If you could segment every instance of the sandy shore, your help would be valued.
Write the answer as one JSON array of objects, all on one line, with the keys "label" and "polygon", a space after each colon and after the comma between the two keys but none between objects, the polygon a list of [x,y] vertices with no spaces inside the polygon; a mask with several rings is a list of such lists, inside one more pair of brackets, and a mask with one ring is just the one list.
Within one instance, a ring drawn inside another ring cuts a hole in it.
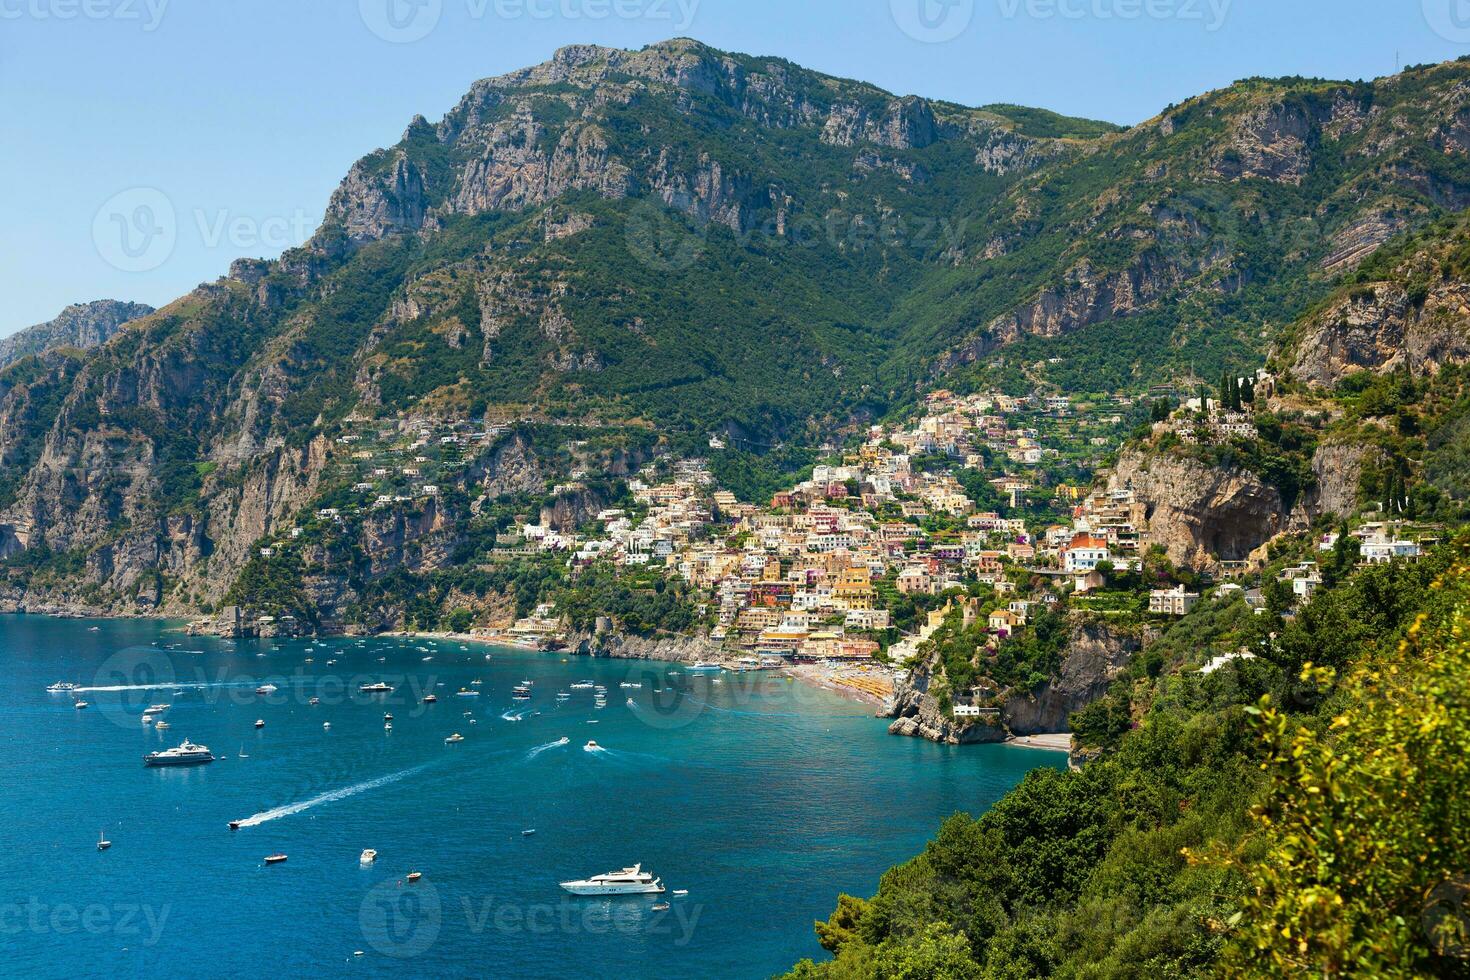
[{"label": "sandy shore", "polygon": [[1006,744],[1040,749],[1071,752],[1072,735],[1068,733],[1059,734],[1045,734],[1029,736],[1020,736],[1007,740]]}]

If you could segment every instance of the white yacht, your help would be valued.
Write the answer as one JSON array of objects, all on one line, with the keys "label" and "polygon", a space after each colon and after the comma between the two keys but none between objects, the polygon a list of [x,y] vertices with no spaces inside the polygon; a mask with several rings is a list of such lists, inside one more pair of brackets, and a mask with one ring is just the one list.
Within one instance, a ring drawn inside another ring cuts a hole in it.
[{"label": "white yacht", "polygon": [[371,684],[362,684],[359,688],[360,693],[371,694],[383,694],[392,693],[394,689],[391,685],[383,682],[379,682]]},{"label": "white yacht", "polygon": [[573,894],[586,896],[641,894],[662,894],[665,890],[663,883],[650,873],[641,870],[641,864],[615,872],[598,875],[586,880],[560,882],[560,887]]},{"label": "white yacht", "polygon": [[360,864],[365,865],[372,864],[376,859],[379,853],[374,849],[368,848],[363,850],[360,856]]},{"label": "white yacht", "polygon": [[159,766],[192,765],[212,762],[215,758],[206,746],[191,743],[186,739],[180,746],[144,755],[144,766]]},{"label": "white yacht", "polygon": [[70,693],[77,690],[78,685],[68,682],[63,682],[59,681],[45,688],[48,693]]},{"label": "white yacht", "polygon": [[723,671],[723,666],[719,664],[701,661],[695,663],[687,669],[692,672],[714,672]]}]

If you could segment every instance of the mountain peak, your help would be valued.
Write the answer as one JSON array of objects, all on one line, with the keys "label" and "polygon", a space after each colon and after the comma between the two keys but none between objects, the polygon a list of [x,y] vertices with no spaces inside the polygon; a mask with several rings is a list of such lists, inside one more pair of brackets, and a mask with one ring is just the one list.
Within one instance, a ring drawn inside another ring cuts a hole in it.
[{"label": "mountain peak", "polygon": [[52,320],[26,328],[0,341],[0,367],[4,367],[24,357],[63,347],[92,348],[107,342],[125,324],[154,312],[154,308],[144,304],[107,299],[70,304]]}]

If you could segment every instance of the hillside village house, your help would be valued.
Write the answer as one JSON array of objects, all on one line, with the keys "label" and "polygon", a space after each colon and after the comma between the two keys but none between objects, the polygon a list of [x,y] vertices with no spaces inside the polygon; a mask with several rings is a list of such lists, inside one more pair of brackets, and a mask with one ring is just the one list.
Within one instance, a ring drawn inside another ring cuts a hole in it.
[{"label": "hillside village house", "polygon": [[1095,570],[1100,563],[1111,560],[1111,554],[1106,539],[1094,537],[1086,533],[1080,533],[1073,536],[1072,541],[1060,552],[1064,570],[1070,573],[1089,572]]},{"label": "hillside village house", "polygon": [[1201,599],[1199,594],[1186,592],[1184,586],[1181,585],[1172,590],[1155,590],[1150,593],[1149,606],[1150,613],[1163,615],[1182,616],[1187,615]]}]

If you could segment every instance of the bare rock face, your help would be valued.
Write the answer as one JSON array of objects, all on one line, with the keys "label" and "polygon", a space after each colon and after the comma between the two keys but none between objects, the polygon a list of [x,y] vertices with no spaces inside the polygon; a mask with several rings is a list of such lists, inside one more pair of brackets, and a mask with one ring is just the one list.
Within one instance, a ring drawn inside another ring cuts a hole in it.
[{"label": "bare rock face", "polygon": [[1333,443],[1319,446],[1312,461],[1312,469],[1317,482],[1307,501],[1309,513],[1348,517],[1357,511],[1357,490],[1365,463],[1381,455],[1381,451],[1373,447],[1357,444]]},{"label": "bare rock face", "polygon": [[1152,638],[1151,634],[1132,635],[1116,631],[1101,623],[1080,622],[1074,625],[1063,662],[1058,674],[1033,694],[1015,695],[1007,700],[1002,710],[1002,719],[1010,732],[1017,736],[1068,732],[1070,716],[1101,698],[1132,658]]},{"label": "bare rock face", "polygon": [[824,143],[840,146],[853,146],[863,142],[896,149],[911,149],[929,146],[938,139],[939,127],[929,103],[917,97],[907,97],[892,100],[878,113],[867,107],[850,103],[834,105],[823,129],[821,138]]},{"label": "bare rock face", "polygon": [[1260,108],[1241,119],[1235,129],[1226,152],[1215,164],[1215,173],[1227,179],[1259,178],[1279,183],[1300,184],[1311,163],[1310,140],[1317,125],[1322,122],[1300,106],[1278,103]]},{"label": "bare rock face", "polygon": [[1385,373],[1404,366],[1416,375],[1436,372],[1444,365],[1470,362],[1470,286],[1458,281],[1439,282],[1423,296],[1412,296],[1401,282],[1377,283],[1354,288],[1311,318],[1298,342],[1292,371],[1299,376],[1322,385],[1334,385],[1348,374],[1363,370]]},{"label": "bare rock face", "polygon": [[53,320],[27,328],[0,340],[0,369],[23,357],[62,347],[73,347],[85,350],[99,346],[111,338],[123,325],[155,312],[153,307],[143,304],[111,300],[69,305]]},{"label": "bare rock face", "polygon": [[1243,560],[1287,526],[1289,519],[1279,492],[1249,472],[1210,467],[1197,460],[1174,455],[1152,455],[1135,450],[1123,452],[1109,479],[1110,489],[1132,489],[1145,508],[1148,544],[1163,545],[1174,563],[1204,568],[1216,560]]}]

